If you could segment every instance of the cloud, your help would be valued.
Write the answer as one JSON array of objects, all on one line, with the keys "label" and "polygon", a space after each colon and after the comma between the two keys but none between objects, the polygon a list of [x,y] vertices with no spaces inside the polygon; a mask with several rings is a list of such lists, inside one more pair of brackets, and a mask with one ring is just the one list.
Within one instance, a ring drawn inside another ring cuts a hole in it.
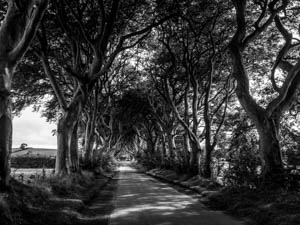
[{"label": "cloud", "polygon": [[47,123],[45,118],[41,118],[40,113],[32,112],[32,108],[26,108],[22,113],[20,117],[15,117],[13,120],[13,147],[19,147],[22,143],[26,143],[30,147],[52,148],[56,148],[56,142],[57,144],[56,136],[52,136],[51,130],[57,129],[55,124]]}]

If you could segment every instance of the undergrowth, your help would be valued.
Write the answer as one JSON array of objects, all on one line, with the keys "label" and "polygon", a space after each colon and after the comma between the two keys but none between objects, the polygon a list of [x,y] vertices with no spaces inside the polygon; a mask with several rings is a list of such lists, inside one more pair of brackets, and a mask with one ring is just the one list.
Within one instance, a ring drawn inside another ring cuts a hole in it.
[{"label": "undergrowth", "polygon": [[255,225],[300,225],[300,192],[274,191],[270,191],[255,189],[244,188],[238,187],[240,188],[226,188],[220,191],[219,195],[213,195],[209,197],[208,205],[213,209],[221,210],[225,210],[236,216],[250,218],[253,222],[248,224]]},{"label": "undergrowth", "polygon": [[95,178],[92,172],[83,171],[79,174],[72,174],[68,176],[62,177],[58,177],[54,176],[41,180],[37,183],[37,186],[50,190],[54,195],[59,196],[77,197],[81,195],[83,190],[87,188],[92,185],[95,180]]},{"label": "undergrowth", "polygon": [[25,225],[51,225],[55,224],[64,225],[71,225],[74,221],[74,216],[65,214],[62,209],[56,206],[52,200],[54,198],[79,199],[83,201],[90,198],[92,188],[95,184],[100,182],[105,183],[108,178],[98,176],[97,180],[92,172],[83,171],[81,174],[75,174],[65,177],[58,177],[52,176],[37,180],[29,185],[28,184],[24,184],[13,179],[11,179],[11,187],[9,192],[5,193],[0,193],[0,225],[16,225],[20,224]]}]

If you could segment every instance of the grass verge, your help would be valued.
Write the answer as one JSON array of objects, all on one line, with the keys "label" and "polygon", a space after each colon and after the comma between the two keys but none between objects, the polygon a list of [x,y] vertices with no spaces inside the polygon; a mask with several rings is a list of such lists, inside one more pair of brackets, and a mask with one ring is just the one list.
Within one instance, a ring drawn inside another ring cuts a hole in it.
[{"label": "grass verge", "polygon": [[187,174],[178,174],[171,170],[159,169],[153,169],[145,173],[158,178],[159,178],[176,185],[192,190],[201,195],[201,201],[210,208],[216,210],[221,210],[227,212],[232,215],[240,218],[245,219],[247,225],[300,225],[300,192],[279,190],[275,191],[253,189],[238,187],[223,187],[210,180],[202,178],[198,176],[190,176]]},{"label": "grass verge", "polygon": [[29,185],[21,183],[13,179],[11,181],[11,190],[7,193],[0,193],[0,225],[15,225],[19,224],[26,225],[52,225],[56,224],[63,225],[70,225],[76,224],[77,219],[76,216],[81,209],[85,206],[85,202],[89,202],[97,193],[101,187],[102,187],[108,182],[110,178],[102,175],[95,177],[93,173],[84,171],[80,174],[73,174],[67,177],[51,177],[40,180]]}]

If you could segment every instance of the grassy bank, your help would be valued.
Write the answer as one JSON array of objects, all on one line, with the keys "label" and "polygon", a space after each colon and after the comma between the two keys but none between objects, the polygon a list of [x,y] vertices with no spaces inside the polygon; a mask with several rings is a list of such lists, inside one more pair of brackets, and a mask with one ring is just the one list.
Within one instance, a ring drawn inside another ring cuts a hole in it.
[{"label": "grassy bank", "polygon": [[49,177],[30,185],[24,184],[12,179],[11,184],[11,189],[8,193],[0,194],[0,225],[15,225],[19,224],[30,225],[52,225],[56,224],[65,225],[77,224],[78,220],[78,213],[84,208],[86,204],[98,194],[100,189],[106,185],[110,178],[102,175],[97,175],[97,178],[92,172],[83,172],[80,174],[74,174],[68,177],[61,178],[55,177]]},{"label": "grassy bank", "polygon": [[[179,174],[171,170],[159,169],[153,169],[146,172],[147,174],[164,180],[199,193],[201,201],[210,208],[216,210],[223,210],[234,216],[245,219],[247,225],[300,225],[300,191],[295,191],[279,190],[275,191],[245,188],[239,187],[223,187],[210,180],[201,178],[200,176],[190,176],[187,174]],[[137,168],[143,169],[141,166]]]}]

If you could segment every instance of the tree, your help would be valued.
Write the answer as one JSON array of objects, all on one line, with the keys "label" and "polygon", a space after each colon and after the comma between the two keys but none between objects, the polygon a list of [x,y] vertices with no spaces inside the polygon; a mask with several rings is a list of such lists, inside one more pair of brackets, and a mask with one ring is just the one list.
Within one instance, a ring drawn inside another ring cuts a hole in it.
[{"label": "tree", "polygon": [[19,61],[20,61],[28,48],[34,36],[48,4],[47,0],[34,1],[34,0],[23,2],[11,0],[12,1],[7,1],[5,18],[2,22],[0,29],[0,125],[1,129],[0,134],[0,191],[4,190],[9,186],[10,166],[10,156],[12,141],[12,126],[11,103],[10,95],[12,82],[14,73]]},{"label": "tree", "polygon": [[[252,3],[246,0],[232,0],[236,13],[236,21],[237,25],[235,33],[228,46],[232,60],[232,75],[236,80],[237,83],[236,94],[243,108],[247,113],[255,125],[259,135],[259,147],[263,165],[263,175],[265,183],[276,183],[283,186],[283,166],[279,141],[280,121],[284,112],[289,108],[291,104],[295,99],[300,82],[300,72],[299,74],[300,63],[299,59],[294,59],[294,62],[287,60],[287,56],[291,53],[293,48],[297,47],[300,43],[292,43],[293,37],[286,26],[281,22],[286,19],[281,17],[283,12],[287,19],[293,20],[293,16],[289,13],[290,9],[287,7],[298,3],[285,0],[281,1],[277,0],[269,1],[255,1]],[[252,93],[250,92],[249,73],[246,68],[245,57],[246,52],[256,40],[264,41],[267,35],[265,31],[273,25],[284,40],[284,44],[277,54],[276,59],[269,71],[271,81],[273,90],[277,92],[275,97],[264,107],[257,103],[254,98]],[[279,78],[275,78],[275,72],[279,67],[284,75]],[[252,16],[250,21],[247,14],[255,11],[260,13],[254,18]]]},{"label": "tree", "polygon": [[[156,51],[155,59],[152,66],[153,73],[152,77],[157,86],[161,89],[159,92],[175,114],[184,131],[185,145],[185,156],[189,155],[189,170],[193,173],[199,173],[205,177],[211,178],[211,168],[212,153],[217,145],[222,126],[226,116],[227,104],[228,100],[233,92],[228,67],[223,54],[229,32],[223,21],[226,16],[226,12],[225,8],[222,4],[216,5],[212,2],[205,1],[201,1],[197,3],[199,7],[193,8],[188,3],[184,4],[186,8],[176,22],[170,21],[161,26],[158,31],[160,51]],[[189,137],[192,146],[191,151],[188,145],[189,141]],[[204,141],[204,145],[200,142]]]},{"label": "tree", "polygon": [[[157,120],[157,118],[154,114],[158,112],[153,112],[153,106],[149,103],[148,90],[147,86],[139,84],[140,87],[132,88],[124,92],[121,98],[117,102],[117,108],[118,108],[116,116],[122,126],[120,131],[122,135],[121,142],[124,146],[129,146],[134,149],[136,154],[140,154],[142,152],[149,165],[149,164],[165,166],[166,164],[166,152],[160,152],[158,148],[158,141],[160,140],[162,131],[160,129],[160,124]],[[142,142],[146,144],[145,148],[141,147]]]},{"label": "tree", "polygon": [[21,151],[22,150],[26,150],[28,146],[26,143],[22,143],[20,146]]},{"label": "tree", "polygon": [[[72,143],[71,138],[79,118],[82,114],[89,97],[92,93],[99,79],[107,74],[120,53],[127,49],[133,48],[148,36],[154,27],[173,17],[173,14],[169,15],[164,15],[155,10],[156,4],[144,1],[122,1],[118,0],[110,1],[91,1],[84,3],[81,1],[54,1],[54,9],[57,15],[53,24],[58,25],[61,30],[63,35],[58,34],[55,26],[56,32],[55,34],[60,36],[59,42],[53,38],[53,45],[46,42],[53,33],[51,27],[44,25],[39,36],[41,52],[40,56],[45,72],[49,77],[60,106],[62,116],[59,121],[58,138],[58,150],[56,168],[56,173],[62,175],[70,173],[70,164],[72,160],[68,159],[71,154],[70,143]],[[66,76],[74,81],[73,95],[67,103],[64,96],[66,92],[59,86],[52,72],[59,67],[60,76]],[[63,43],[64,48],[59,50],[63,56],[58,59],[55,55],[49,54],[50,46],[62,45],[59,43]],[[145,13],[149,13],[150,17],[141,17]],[[91,145],[85,145],[89,149]]]}]

